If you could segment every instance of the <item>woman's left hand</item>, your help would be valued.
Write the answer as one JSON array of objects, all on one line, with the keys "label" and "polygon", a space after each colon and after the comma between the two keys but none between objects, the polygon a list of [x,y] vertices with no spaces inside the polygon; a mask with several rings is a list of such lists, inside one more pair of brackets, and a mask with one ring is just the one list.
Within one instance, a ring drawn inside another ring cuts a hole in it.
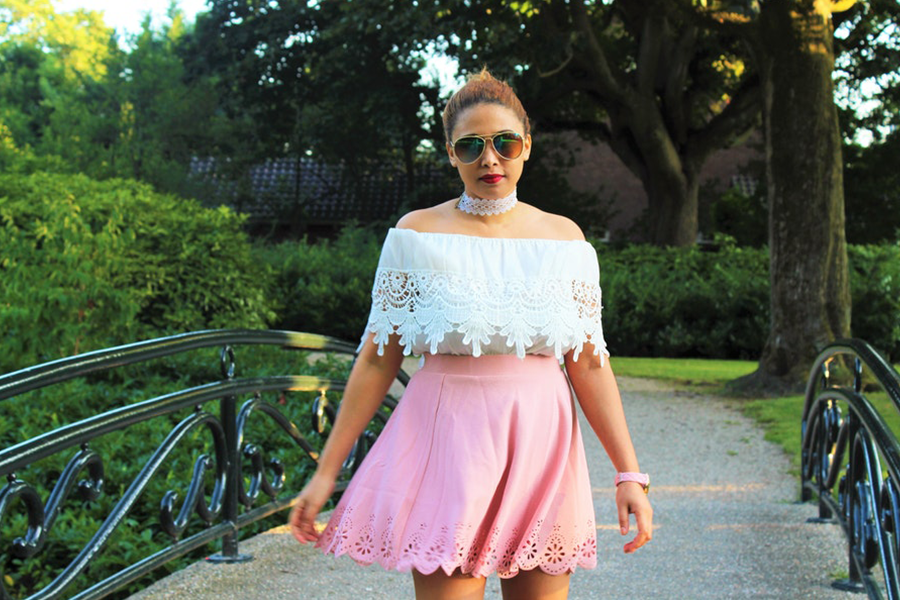
[{"label": "woman's left hand", "polygon": [[616,491],[616,501],[620,528],[622,535],[627,535],[630,527],[630,514],[634,514],[637,526],[637,534],[634,539],[624,545],[624,553],[632,553],[652,539],[652,519],[653,511],[643,487],[639,483],[626,481],[619,484]]}]

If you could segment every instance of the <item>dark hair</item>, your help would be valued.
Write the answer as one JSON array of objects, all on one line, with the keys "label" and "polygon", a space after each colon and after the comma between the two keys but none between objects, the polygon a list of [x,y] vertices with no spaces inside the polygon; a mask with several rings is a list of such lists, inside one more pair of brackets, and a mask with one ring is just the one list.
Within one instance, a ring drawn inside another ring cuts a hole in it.
[{"label": "dark hair", "polygon": [[475,105],[484,103],[501,105],[512,110],[521,121],[524,127],[524,135],[530,135],[530,122],[521,102],[513,90],[508,84],[493,77],[485,67],[480,73],[471,75],[463,86],[452,95],[443,112],[442,118],[446,141],[452,142],[450,137],[462,112]]}]

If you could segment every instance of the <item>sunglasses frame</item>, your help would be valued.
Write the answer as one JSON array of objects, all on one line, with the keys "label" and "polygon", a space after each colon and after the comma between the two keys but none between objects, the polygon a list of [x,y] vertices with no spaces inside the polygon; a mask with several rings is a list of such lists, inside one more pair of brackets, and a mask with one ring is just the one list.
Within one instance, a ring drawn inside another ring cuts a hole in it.
[{"label": "sunglasses frame", "polygon": [[[517,132],[511,130],[507,130],[488,135],[481,135],[473,134],[461,136],[454,142],[450,142],[449,144],[457,160],[462,164],[468,165],[477,162],[483,155],[487,147],[489,141],[496,154],[503,160],[515,160],[521,157],[525,150],[525,137]],[[456,145],[462,139],[480,139],[484,144],[480,153],[472,160],[467,162],[462,160],[456,152]],[[499,151],[494,143],[494,139],[500,136],[511,134],[521,140],[521,144],[519,154],[514,157],[509,158],[505,156]]]}]

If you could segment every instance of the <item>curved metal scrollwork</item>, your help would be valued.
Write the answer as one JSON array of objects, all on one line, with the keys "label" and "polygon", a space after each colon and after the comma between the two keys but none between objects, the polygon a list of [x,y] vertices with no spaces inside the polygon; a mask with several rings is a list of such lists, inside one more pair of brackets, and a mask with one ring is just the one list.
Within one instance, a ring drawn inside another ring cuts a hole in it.
[{"label": "curved metal scrollwork", "polygon": [[[0,523],[4,522],[10,506],[19,501],[24,503],[27,514],[27,530],[24,537],[17,538],[13,543],[12,554],[19,558],[27,558],[33,555],[40,546],[40,541],[45,537],[44,507],[39,494],[32,486],[12,476],[9,482],[0,493]],[[5,594],[5,587],[0,579],[0,586]]]},{"label": "curved metal scrollwork", "polygon": [[[888,363],[866,344],[858,340],[847,340],[829,346],[818,357],[808,384],[802,424],[802,460],[801,473],[805,499],[816,493],[822,519],[835,518],[842,526],[848,539],[849,579],[834,585],[845,589],[864,590],[873,598],[900,600],[897,559],[900,554],[900,537],[897,530],[900,519],[900,496],[896,483],[900,474],[900,442],[863,393],[863,381],[873,378],[891,401],[895,410],[900,410],[900,378]],[[843,387],[835,372],[845,372]],[[877,576],[873,571],[881,565]]]},{"label": "curved metal scrollwork", "polygon": [[[227,449],[224,431],[219,420],[202,413],[198,413],[182,422],[186,431],[205,423],[213,437],[215,452],[215,459],[203,453],[195,462],[193,473],[186,496],[177,517],[173,516],[178,496],[177,492],[169,489],[163,497],[160,508],[160,523],[162,530],[176,540],[180,538],[187,527],[191,514],[195,512],[206,524],[211,524],[218,518],[222,511],[227,474]],[[208,473],[215,468],[214,483],[209,504],[207,504],[205,494],[205,485]]]},{"label": "curved metal scrollwork", "polygon": [[[304,375],[279,375],[236,379],[236,344],[267,345],[353,355],[357,345],[313,334],[278,331],[225,330],[195,332],[113,348],[59,360],[0,376],[0,401],[16,401],[21,394],[82,376],[202,348],[218,348],[220,380],[134,403],[126,403],[82,420],[59,427],[0,450],[0,475],[9,481],[0,491],[0,526],[10,542],[8,553],[17,558],[41,561],[40,554],[62,510],[74,510],[73,497],[96,502],[104,492],[104,460],[87,445],[104,435],[156,418],[168,419],[189,412],[169,433],[143,465],[135,465],[136,474],[84,547],[71,549],[78,555],[56,573],[55,579],[29,597],[33,599],[95,600],[121,589],[173,559],[221,539],[223,562],[243,559],[237,551],[237,536],[242,527],[289,506],[294,494],[287,494],[287,467],[303,460],[318,461],[318,450],[275,405],[262,399],[268,393],[283,395],[289,391],[319,392],[312,411],[318,420],[314,429],[324,436],[336,417],[339,395],[346,383]],[[189,483],[145,500],[159,500],[159,529],[172,539],[171,544],[76,593],[71,589],[129,516],[154,479],[167,472],[176,448],[186,446],[200,429],[210,436],[203,453],[194,459]],[[298,451],[280,459],[265,460],[268,439],[243,442],[248,421],[255,412],[265,415]],[[344,468],[347,479],[359,464],[396,402],[388,397],[374,419],[376,427],[362,434]],[[41,497],[45,492],[30,479],[41,479],[39,460],[72,454],[45,501]],[[12,597],[6,587],[10,579],[0,572],[0,600]],[[18,518],[25,513],[23,532],[9,522],[12,514]],[[188,531],[195,516],[206,525],[195,532]],[[251,396],[236,415],[237,399]],[[397,379],[404,386],[410,378],[401,371]],[[208,409],[218,405],[218,416]]]},{"label": "curved metal scrollwork", "polygon": [[[13,556],[23,559],[32,557],[42,549],[47,536],[52,529],[62,505],[75,488],[81,500],[89,501],[98,499],[103,483],[103,468],[102,461],[96,453],[84,447],[72,457],[63,471],[44,505],[38,492],[31,486],[14,475],[9,475],[9,483],[0,493],[0,524],[4,523],[10,507],[17,501],[21,501],[24,505],[27,515],[27,529],[25,535],[13,540],[11,550]],[[77,480],[83,471],[87,471],[88,479]]]}]

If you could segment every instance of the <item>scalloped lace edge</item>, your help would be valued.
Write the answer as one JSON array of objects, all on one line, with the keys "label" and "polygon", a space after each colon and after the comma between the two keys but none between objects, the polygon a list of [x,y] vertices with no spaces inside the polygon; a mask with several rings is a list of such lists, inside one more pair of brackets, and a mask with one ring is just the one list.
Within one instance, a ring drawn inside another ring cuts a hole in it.
[{"label": "scalloped lace edge", "polygon": [[502,578],[512,578],[521,570],[526,571],[540,568],[543,572],[553,575],[575,572],[576,567],[592,569],[597,563],[595,526],[592,519],[586,522],[583,527],[571,527],[568,535],[564,534],[560,525],[553,525],[547,533],[542,521],[538,521],[527,536],[521,537],[515,528],[504,534],[495,526],[488,535],[471,525],[459,524],[452,528],[448,526],[440,527],[437,535],[426,540],[427,526],[421,524],[418,530],[405,536],[398,546],[393,537],[393,520],[388,518],[383,529],[374,527],[375,515],[370,515],[365,526],[355,527],[351,512],[345,510],[335,517],[339,523],[325,530],[316,545],[324,551],[337,557],[346,555],[357,563],[367,566],[376,563],[388,570],[407,572],[414,569],[424,574],[433,573],[439,568],[449,575],[458,569],[463,573],[478,577],[485,577],[495,572]]},{"label": "scalloped lace edge", "polygon": [[431,354],[440,353],[440,346],[448,332],[463,334],[462,342],[477,358],[497,335],[522,359],[539,339],[559,360],[572,348],[576,361],[586,343],[593,344],[593,354],[602,358],[609,355],[603,336],[601,320],[601,290],[598,284],[569,279],[534,278],[523,280],[502,280],[476,279],[439,271],[409,271],[393,269],[379,269],[373,286],[372,306],[360,347],[372,333],[380,356],[391,335],[398,335],[405,354],[413,354],[417,338],[424,334],[424,345]]}]

